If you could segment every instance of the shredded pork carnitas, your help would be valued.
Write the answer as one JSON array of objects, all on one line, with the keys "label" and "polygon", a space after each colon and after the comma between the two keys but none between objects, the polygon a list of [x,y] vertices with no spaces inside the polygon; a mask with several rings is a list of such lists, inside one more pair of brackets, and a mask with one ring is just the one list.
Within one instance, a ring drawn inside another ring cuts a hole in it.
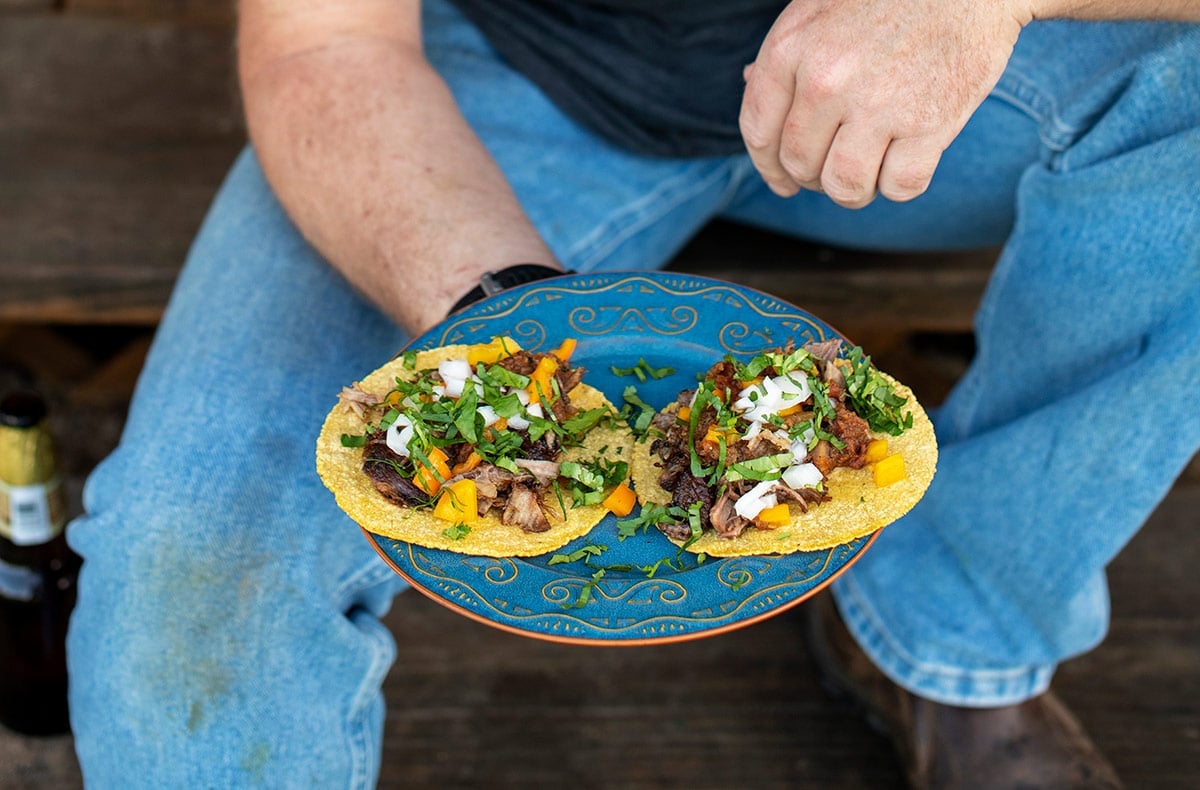
[{"label": "shredded pork carnitas", "polygon": [[[672,506],[699,513],[700,525],[725,538],[735,538],[754,525],[751,507],[738,505],[743,497],[796,505],[803,511],[828,499],[822,482],[837,467],[861,468],[870,438],[870,425],[847,404],[846,375],[838,358],[840,339],[806,345],[798,352],[791,343],[741,366],[728,358],[710,367],[698,389],[681,392],[674,407],[660,412],[652,424],[662,435],[651,444],[651,451],[660,461],[659,484],[672,495]],[[685,521],[658,523],[659,529],[676,540],[692,538],[694,528]],[[783,472],[802,466],[803,485],[789,485]]]},{"label": "shredded pork carnitas", "polygon": [[[475,481],[478,515],[483,516],[493,509],[500,514],[501,521],[529,532],[541,532],[551,529],[546,510],[555,497],[546,493],[559,477],[559,459],[562,449],[559,437],[554,431],[545,431],[535,440],[525,433],[510,457],[506,456],[509,468],[503,468],[488,460],[471,459],[479,447],[464,439],[445,444],[440,448],[447,456],[446,465],[451,469],[464,469],[440,482],[443,489],[464,478]],[[398,505],[413,507],[429,506],[435,498],[413,482],[416,467],[413,459],[396,453],[388,444],[386,427],[365,433],[362,469],[383,496]],[[559,360],[555,365],[553,393],[548,393],[540,400],[550,412],[548,416],[560,425],[579,412],[570,400],[570,392],[580,383],[584,369]],[[550,355],[519,350],[496,363],[506,370],[522,376],[532,376],[541,359]],[[342,390],[340,400],[361,416],[370,408],[381,405],[380,399],[355,387]],[[447,383],[437,371],[422,372],[432,383],[443,386]],[[409,413],[413,419],[420,419],[418,410]]]}]

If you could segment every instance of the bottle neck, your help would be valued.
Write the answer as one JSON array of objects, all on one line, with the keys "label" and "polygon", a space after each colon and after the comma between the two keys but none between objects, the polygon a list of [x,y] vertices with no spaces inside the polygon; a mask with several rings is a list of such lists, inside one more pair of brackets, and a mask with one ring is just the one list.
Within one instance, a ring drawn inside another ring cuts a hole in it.
[{"label": "bottle neck", "polygon": [[13,486],[23,486],[48,482],[56,476],[56,466],[51,438],[43,423],[39,424],[29,427],[16,427],[0,424],[0,482]]}]

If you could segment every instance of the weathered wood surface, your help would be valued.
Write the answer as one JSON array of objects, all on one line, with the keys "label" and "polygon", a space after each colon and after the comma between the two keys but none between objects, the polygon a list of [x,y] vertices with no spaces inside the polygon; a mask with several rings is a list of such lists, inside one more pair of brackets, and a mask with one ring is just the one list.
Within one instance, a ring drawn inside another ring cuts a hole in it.
[{"label": "weathered wood surface", "polygon": [[152,323],[157,320],[206,207],[244,138],[234,87],[229,29],[173,22],[148,22],[77,14],[0,15],[0,255],[0,320],[90,323],[97,322]]}]

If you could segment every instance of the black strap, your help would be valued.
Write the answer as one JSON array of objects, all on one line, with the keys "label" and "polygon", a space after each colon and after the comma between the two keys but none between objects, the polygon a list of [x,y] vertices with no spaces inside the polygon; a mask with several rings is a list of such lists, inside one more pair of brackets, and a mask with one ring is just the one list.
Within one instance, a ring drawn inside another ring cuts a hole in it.
[{"label": "black strap", "polygon": [[484,273],[480,279],[480,283],[460,298],[450,310],[448,315],[455,313],[473,303],[509,288],[540,280],[573,273],[538,264],[518,264],[498,270]]}]

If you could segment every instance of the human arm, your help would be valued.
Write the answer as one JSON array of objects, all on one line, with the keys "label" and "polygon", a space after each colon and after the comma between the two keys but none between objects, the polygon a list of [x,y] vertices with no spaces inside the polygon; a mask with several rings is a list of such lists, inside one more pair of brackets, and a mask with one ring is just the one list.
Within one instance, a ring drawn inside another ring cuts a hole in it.
[{"label": "human arm", "polygon": [[1001,77],[1022,27],[1037,18],[1123,19],[1127,18],[1200,19],[1200,2],[1193,0],[953,0],[801,0],[786,7],[766,37],[754,64],[748,67],[740,123],[747,150],[767,184],[780,195],[789,196],[804,188],[823,191],[840,204],[854,209],[869,203],[877,193],[901,202],[925,192],[942,154]]},{"label": "human arm", "polygon": [[239,3],[238,67],[250,138],[271,188],[304,237],[363,294],[411,332],[420,332],[438,321],[484,272],[524,261],[556,265],[554,256],[528,220],[501,171],[462,116],[447,86],[426,60],[421,47],[419,2],[413,0],[245,0]]}]

